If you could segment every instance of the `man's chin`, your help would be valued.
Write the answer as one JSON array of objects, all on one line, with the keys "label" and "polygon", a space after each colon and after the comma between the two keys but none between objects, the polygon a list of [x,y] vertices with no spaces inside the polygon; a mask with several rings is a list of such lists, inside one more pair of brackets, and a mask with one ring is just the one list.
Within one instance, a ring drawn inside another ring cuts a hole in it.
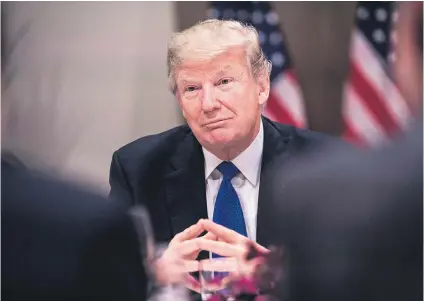
[{"label": "man's chin", "polygon": [[228,146],[234,143],[235,143],[235,136],[233,132],[228,130],[229,129],[222,128],[218,128],[213,130],[210,132],[210,143],[213,145],[217,145]]}]

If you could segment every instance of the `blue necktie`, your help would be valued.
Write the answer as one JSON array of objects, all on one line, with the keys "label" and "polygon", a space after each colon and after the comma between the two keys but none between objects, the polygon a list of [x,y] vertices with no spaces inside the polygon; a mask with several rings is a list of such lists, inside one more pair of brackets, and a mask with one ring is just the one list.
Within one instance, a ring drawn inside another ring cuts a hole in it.
[{"label": "blue necktie", "polygon": [[[239,198],[231,182],[231,180],[239,171],[237,167],[231,162],[223,161],[218,167],[218,169],[221,173],[223,177],[216,199],[213,217],[214,222],[233,230],[247,237],[247,234],[245,222]],[[222,257],[216,254],[212,254],[212,258]]]}]

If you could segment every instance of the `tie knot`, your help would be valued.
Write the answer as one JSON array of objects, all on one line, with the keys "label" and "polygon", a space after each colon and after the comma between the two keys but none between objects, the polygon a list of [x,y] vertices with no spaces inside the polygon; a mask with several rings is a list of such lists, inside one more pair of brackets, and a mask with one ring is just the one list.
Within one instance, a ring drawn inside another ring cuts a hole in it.
[{"label": "tie knot", "polygon": [[221,172],[224,178],[231,180],[239,171],[238,169],[232,162],[224,161],[219,165],[217,169]]}]

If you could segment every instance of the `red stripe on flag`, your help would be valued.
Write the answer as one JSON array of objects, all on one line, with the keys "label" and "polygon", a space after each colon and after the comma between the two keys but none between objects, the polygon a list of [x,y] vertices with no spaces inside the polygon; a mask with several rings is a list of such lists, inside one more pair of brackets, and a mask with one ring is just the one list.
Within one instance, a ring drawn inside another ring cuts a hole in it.
[{"label": "red stripe on flag", "polygon": [[294,69],[292,68],[291,68],[287,70],[286,69],[285,74],[286,76],[291,78],[292,80],[297,81],[297,80]]},{"label": "red stripe on flag", "polygon": [[274,95],[273,94],[271,89],[267,103],[267,107],[273,114],[277,119],[276,121],[280,122],[281,123],[288,124],[296,126],[297,125],[296,123],[290,114],[279,102],[276,96]]},{"label": "red stripe on flag", "polygon": [[369,109],[371,113],[375,116],[377,121],[379,122],[389,135],[394,133],[398,131],[399,127],[396,123],[393,118],[388,111],[384,103],[381,98],[367,80],[363,76],[357,65],[353,62],[351,65],[351,76],[350,80],[358,95],[362,98],[363,102]]}]

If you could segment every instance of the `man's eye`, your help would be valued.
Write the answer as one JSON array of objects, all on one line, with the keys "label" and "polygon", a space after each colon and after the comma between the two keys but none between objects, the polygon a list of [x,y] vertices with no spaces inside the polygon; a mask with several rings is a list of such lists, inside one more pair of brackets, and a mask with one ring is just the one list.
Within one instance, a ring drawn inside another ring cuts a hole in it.
[{"label": "man's eye", "polygon": [[192,92],[196,90],[197,88],[194,86],[190,86],[186,88],[187,93],[188,92]]},{"label": "man's eye", "polygon": [[227,85],[228,84],[231,82],[231,79],[227,78],[223,79],[222,78],[219,82],[219,84]]}]

